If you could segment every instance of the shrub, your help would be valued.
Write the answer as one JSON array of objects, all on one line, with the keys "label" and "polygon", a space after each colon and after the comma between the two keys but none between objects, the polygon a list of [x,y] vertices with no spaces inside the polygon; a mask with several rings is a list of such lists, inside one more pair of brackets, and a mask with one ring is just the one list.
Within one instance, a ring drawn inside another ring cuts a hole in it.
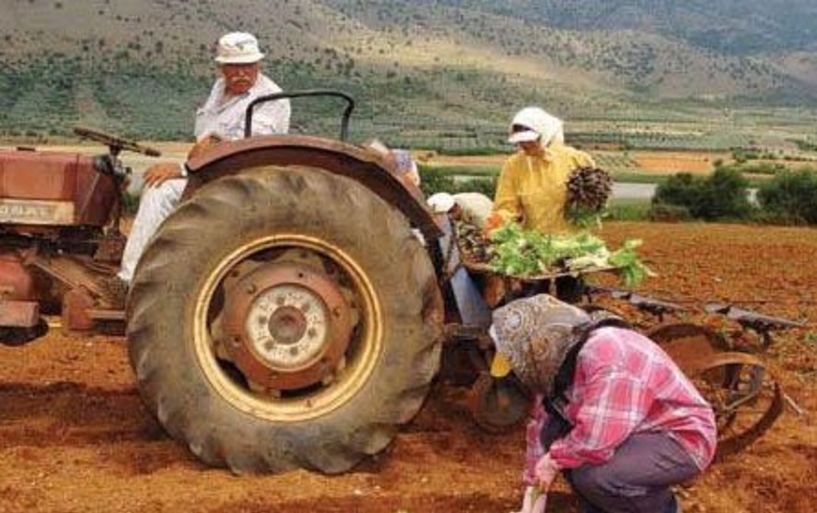
[{"label": "shrub", "polygon": [[704,178],[694,176],[688,173],[682,173],[672,176],[664,183],[658,185],[653,201],[654,205],[669,205],[685,208],[691,217],[707,220],[746,219],[752,214],[753,209],[749,201],[747,191],[748,182],[739,171],[733,169],[720,167],[711,176]]},{"label": "shrub", "polygon": [[692,217],[688,208],[683,206],[666,204],[661,203],[657,203],[652,205],[648,213],[649,220],[657,222],[680,222],[690,220]]},{"label": "shrub", "polygon": [[496,178],[471,178],[457,182],[444,168],[420,165],[419,170],[421,178],[421,188],[424,194],[428,196],[438,192],[447,192],[453,194],[464,192],[476,192],[481,193],[491,198],[494,198],[496,187]]},{"label": "shrub", "polygon": [[774,175],[787,171],[788,169],[785,165],[778,163],[758,163],[744,166],[741,170],[743,173]]},{"label": "shrub", "polygon": [[737,171],[742,173],[755,174],[774,175],[781,172],[787,171],[789,169],[784,164],[769,162],[747,163],[742,164],[738,163],[725,166],[721,160],[715,162],[715,169],[719,169],[719,168]]},{"label": "shrub", "polygon": [[455,184],[456,192],[475,192],[483,194],[492,199],[495,197],[496,187],[497,182],[495,178],[472,178]]},{"label": "shrub", "polygon": [[684,206],[691,212],[696,209],[698,203],[703,194],[704,186],[704,180],[689,173],[680,173],[669,177],[666,182],[657,186],[653,201],[653,205],[658,204],[680,206]]},{"label": "shrub", "polygon": [[807,225],[807,224],[803,218],[776,211],[772,211],[763,209],[757,209],[750,220],[755,224],[774,225],[797,226]]},{"label": "shrub", "polygon": [[798,221],[817,225],[817,175],[814,170],[804,169],[796,172],[788,171],[777,174],[773,179],[762,185],[758,193],[758,200],[761,206],[771,215],[792,221]]},{"label": "shrub", "polygon": [[700,204],[699,212],[693,212],[694,216],[706,219],[746,219],[752,214],[752,206],[749,201],[748,194],[748,182],[739,171],[727,170],[716,170],[713,174],[705,180],[704,195]]},{"label": "shrub", "polygon": [[422,164],[418,166],[421,179],[421,188],[423,192],[427,197],[437,192],[452,192],[455,186],[453,178],[447,175],[442,168],[431,166],[426,166]]}]

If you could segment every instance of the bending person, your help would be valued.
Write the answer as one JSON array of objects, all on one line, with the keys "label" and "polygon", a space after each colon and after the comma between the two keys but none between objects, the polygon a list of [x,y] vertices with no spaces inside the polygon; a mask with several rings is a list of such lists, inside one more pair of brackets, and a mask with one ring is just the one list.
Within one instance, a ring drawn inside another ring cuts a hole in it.
[{"label": "bending person", "polygon": [[[618,318],[596,321],[584,311],[544,294],[530,298],[514,301],[494,312],[490,331],[498,351],[511,365],[513,371],[530,390],[541,398],[544,411],[538,441],[543,455],[533,459],[530,442],[528,448],[527,484],[546,494],[555,476],[561,471],[579,497],[583,513],[677,513],[679,507],[670,487],[688,480],[701,473],[712,461],[716,447],[716,424],[711,407],[665,352],[649,339],[630,329]],[[495,361],[491,372],[497,377],[509,372],[510,368],[499,368]]]}]

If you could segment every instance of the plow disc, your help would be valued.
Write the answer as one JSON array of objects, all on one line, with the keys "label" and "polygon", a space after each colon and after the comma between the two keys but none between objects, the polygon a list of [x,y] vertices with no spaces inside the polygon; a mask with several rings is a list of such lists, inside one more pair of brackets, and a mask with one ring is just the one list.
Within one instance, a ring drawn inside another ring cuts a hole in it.
[{"label": "plow disc", "polygon": [[711,356],[718,352],[726,351],[730,349],[724,338],[712,330],[704,326],[690,323],[674,323],[660,326],[647,333],[647,337],[662,347],[682,369],[686,370],[685,365],[690,364],[704,356]]},{"label": "plow disc", "polygon": [[779,384],[772,379],[761,360],[749,353],[729,351],[726,342],[716,333],[706,327],[692,324],[673,324],[657,328],[648,335],[665,350],[692,381],[714,410],[718,429],[718,458],[733,454],[749,446],[771,427],[783,410],[783,395]]},{"label": "plow disc", "polygon": [[771,378],[763,364],[753,355],[736,352],[727,352],[718,355],[700,368],[691,377],[701,393],[711,404],[715,412],[719,436],[717,457],[721,458],[737,452],[749,446],[767,431],[783,411],[783,395],[779,384]]},{"label": "plow disc", "polygon": [[468,399],[468,405],[474,419],[481,428],[490,433],[501,433],[518,425],[526,416],[530,407],[530,398],[516,379],[512,377],[496,379],[486,372],[482,372],[469,390]]}]

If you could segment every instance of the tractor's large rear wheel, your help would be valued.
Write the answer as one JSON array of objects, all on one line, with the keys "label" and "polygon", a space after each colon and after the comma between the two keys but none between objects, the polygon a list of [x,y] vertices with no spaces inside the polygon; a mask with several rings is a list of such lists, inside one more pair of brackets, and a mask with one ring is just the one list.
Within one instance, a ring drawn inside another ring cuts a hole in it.
[{"label": "tractor's large rear wheel", "polygon": [[276,472],[299,467],[334,473],[346,471],[365,456],[379,452],[391,441],[398,425],[411,419],[421,406],[440,361],[441,300],[430,261],[402,214],[359,183],[312,168],[264,168],[219,180],[203,188],[165,222],[139,263],[128,304],[128,334],[130,358],[143,398],[167,431],[208,464],[229,467],[236,472]]}]

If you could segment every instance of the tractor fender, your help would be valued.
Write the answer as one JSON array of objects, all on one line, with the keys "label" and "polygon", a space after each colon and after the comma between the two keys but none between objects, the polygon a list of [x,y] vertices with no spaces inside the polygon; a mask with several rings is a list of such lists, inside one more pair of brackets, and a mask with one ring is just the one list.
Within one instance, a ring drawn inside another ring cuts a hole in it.
[{"label": "tractor fender", "polygon": [[442,236],[442,230],[426,207],[421,191],[417,188],[411,190],[398,178],[395,167],[377,151],[334,140],[302,135],[271,135],[218,143],[199,156],[187,162],[189,181],[183,197],[190,197],[201,186],[220,177],[239,173],[249,168],[268,165],[317,167],[356,180],[402,212],[422,233],[427,240],[434,240]]}]

